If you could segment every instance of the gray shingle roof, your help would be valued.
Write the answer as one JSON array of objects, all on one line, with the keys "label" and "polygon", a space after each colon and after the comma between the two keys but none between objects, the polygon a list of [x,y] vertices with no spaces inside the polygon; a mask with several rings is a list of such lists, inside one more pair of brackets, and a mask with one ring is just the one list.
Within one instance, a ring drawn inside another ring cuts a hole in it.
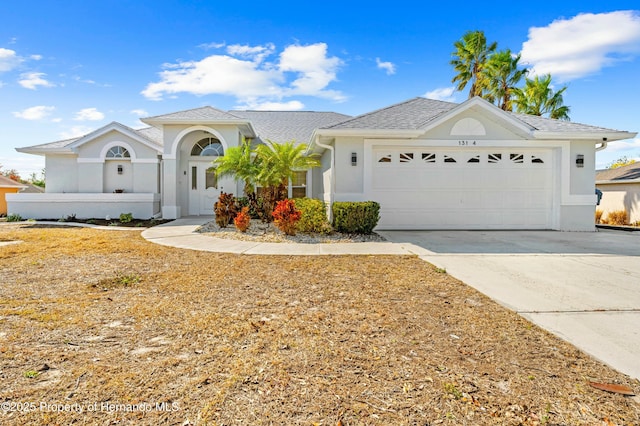
[{"label": "gray shingle roof", "polygon": [[[421,97],[417,97],[394,105],[352,118],[341,123],[328,127],[332,129],[369,129],[392,130],[417,130],[456,107],[460,104],[429,99]],[[550,132],[616,132],[617,130],[536,116],[507,112],[513,117],[536,130]]]},{"label": "gray shingle roof", "polygon": [[142,119],[143,122],[150,121],[161,121],[165,122],[176,121],[176,122],[183,121],[207,121],[230,120],[239,120],[240,118],[230,113],[208,106],[192,109],[161,115],[149,117]]},{"label": "gray shingle roof", "polygon": [[444,113],[449,111],[458,105],[454,103],[439,101],[418,97],[412,99],[361,115],[334,125],[324,128],[337,129],[368,129],[413,130],[418,129],[428,122]]},{"label": "gray shingle roof", "polygon": [[20,148],[26,150],[56,150],[64,148],[69,145],[81,138],[80,136],[79,137],[67,139],[41,144]]},{"label": "gray shingle roof", "polygon": [[136,133],[157,144],[158,145],[162,146],[163,144],[162,131],[154,126],[146,128],[134,130]]},{"label": "gray shingle roof", "polygon": [[637,162],[626,166],[620,167],[613,169],[602,170],[596,172],[596,181],[604,181],[611,180],[618,181],[635,180],[640,179],[640,162]]},{"label": "gray shingle roof", "polygon": [[280,143],[291,141],[308,144],[314,129],[327,127],[350,118],[350,116],[333,112],[295,111],[238,111],[230,111],[235,115],[250,121],[253,125],[260,140],[263,141],[269,140]]}]

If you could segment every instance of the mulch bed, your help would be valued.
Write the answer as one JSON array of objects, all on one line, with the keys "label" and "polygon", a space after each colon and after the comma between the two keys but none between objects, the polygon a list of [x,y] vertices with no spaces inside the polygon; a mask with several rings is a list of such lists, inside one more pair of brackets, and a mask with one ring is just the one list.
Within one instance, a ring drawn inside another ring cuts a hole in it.
[{"label": "mulch bed", "polygon": [[24,224],[0,226],[0,240],[24,242],[0,248],[0,424],[202,425],[295,424],[318,425],[640,425],[640,399],[591,387],[589,381],[620,384],[640,393],[640,382],[617,372],[414,256],[257,256],[209,253],[158,246],[143,240],[137,230],[113,232],[86,228],[28,228]]}]

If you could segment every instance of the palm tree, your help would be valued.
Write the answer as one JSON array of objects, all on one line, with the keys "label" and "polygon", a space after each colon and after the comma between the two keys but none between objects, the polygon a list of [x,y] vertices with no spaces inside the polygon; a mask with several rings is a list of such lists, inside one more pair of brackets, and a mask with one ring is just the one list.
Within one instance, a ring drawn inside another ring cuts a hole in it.
[{"label": "palm tree", "polygon": [[259,161],[259,170],[256,178],[256,182],[263,187],[275,189],[279,193],[276,198],[285,198],[281,196],[283,190],[286,195],[286,189],[288,186],[289,180],[294,178],[296,172],[307,170],[311,168],[320,166],[320,161],[314,156],[310,156],[304,155],[308,147],[304,144],[296,144],[292,141],[281,144],[268,141],[263,145],[259,145],[256,149],[257,157]]},{"label": "palm tree", "polygon": [[505,111],[512,111],[512,92],[528,72],[527,68],[519,69],[519,62],[521,55],[514,56],[509,49],[494,53],[490,57],[483,71],[488,87],[488,91],[485,97],[491,102],[497,102],[498,107]]},{"label": "palm tree", "polygon": [[471,84],[469,94],[469,98],[476,96],[482,96],[484,91],[487,87],[487,83],[483,76],[482,71],[486,64],[491,53],[495,51],[497,45],[496,41],[487,47],[486,38],[483,31],[467,31],[461,39],[454,43],[455,50],[452,54],[453,59],[449,62],[457,73],[452,80],[453,83],[457,82],[456,90],[460,91],[464,90],[467,84]]},{"label": "palm tree", "polygon": [[258,161],[252,151],[250,142],[243,139],[241,144],[235,147],[231,147],[226,150],[225,155],[214,160],[214,164],[216,167],[216,174],[218,177],[227,176],[231,176],[244,181],[244,191],[247,195],[253,192],[255,182],[259,169]]},{"label": "palm tree", "polygon": [[570,108],[564,105],[563,94],[567,88],[566,86],[555,92],[551,86],[551,75],[548,74],[542,77],[536,76],[532,79],[527,78],[525,84],[524,88],[513,89],[514,101],[517,112],[539,116],[548,115],[549,118],[558,119],[569,121],[569,116]]}]

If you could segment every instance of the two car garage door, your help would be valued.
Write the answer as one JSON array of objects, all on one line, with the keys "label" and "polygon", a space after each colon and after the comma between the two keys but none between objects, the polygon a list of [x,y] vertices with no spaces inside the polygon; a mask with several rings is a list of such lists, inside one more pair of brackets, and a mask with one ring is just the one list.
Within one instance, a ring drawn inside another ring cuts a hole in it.
[{"label": "two car garage door", "polygon": [[553,164],[551,150],[516,149],[483,149],[463,148],[455,149],[423,148],[403,148],[380,146],[373,148],[372,154],[370,198],[379,202],[381,206],[380,229],[551,229],[553,199]]}]

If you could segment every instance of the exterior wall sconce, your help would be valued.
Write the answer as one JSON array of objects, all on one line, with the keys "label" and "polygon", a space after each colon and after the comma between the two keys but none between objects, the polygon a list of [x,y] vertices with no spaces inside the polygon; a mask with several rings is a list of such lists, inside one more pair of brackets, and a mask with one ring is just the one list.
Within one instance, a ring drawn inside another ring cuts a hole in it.
[{"label": "exterior wall sconce", "polygon": [[351,154],[351,165],[353,166],[357,166],[357,153],[353,152]]},{"label": "exterior wall sconce", "polygon": [[122,175],[123,173],[123,167],[122,165],[118,165],[117,167],[117,171],[118,175]]},{"label": "exterior wall sconce", "polygon": [[580,154],[578,154],[576,158],[576,167],[581,168],[585,167],[584,166],[584,155]]}]

